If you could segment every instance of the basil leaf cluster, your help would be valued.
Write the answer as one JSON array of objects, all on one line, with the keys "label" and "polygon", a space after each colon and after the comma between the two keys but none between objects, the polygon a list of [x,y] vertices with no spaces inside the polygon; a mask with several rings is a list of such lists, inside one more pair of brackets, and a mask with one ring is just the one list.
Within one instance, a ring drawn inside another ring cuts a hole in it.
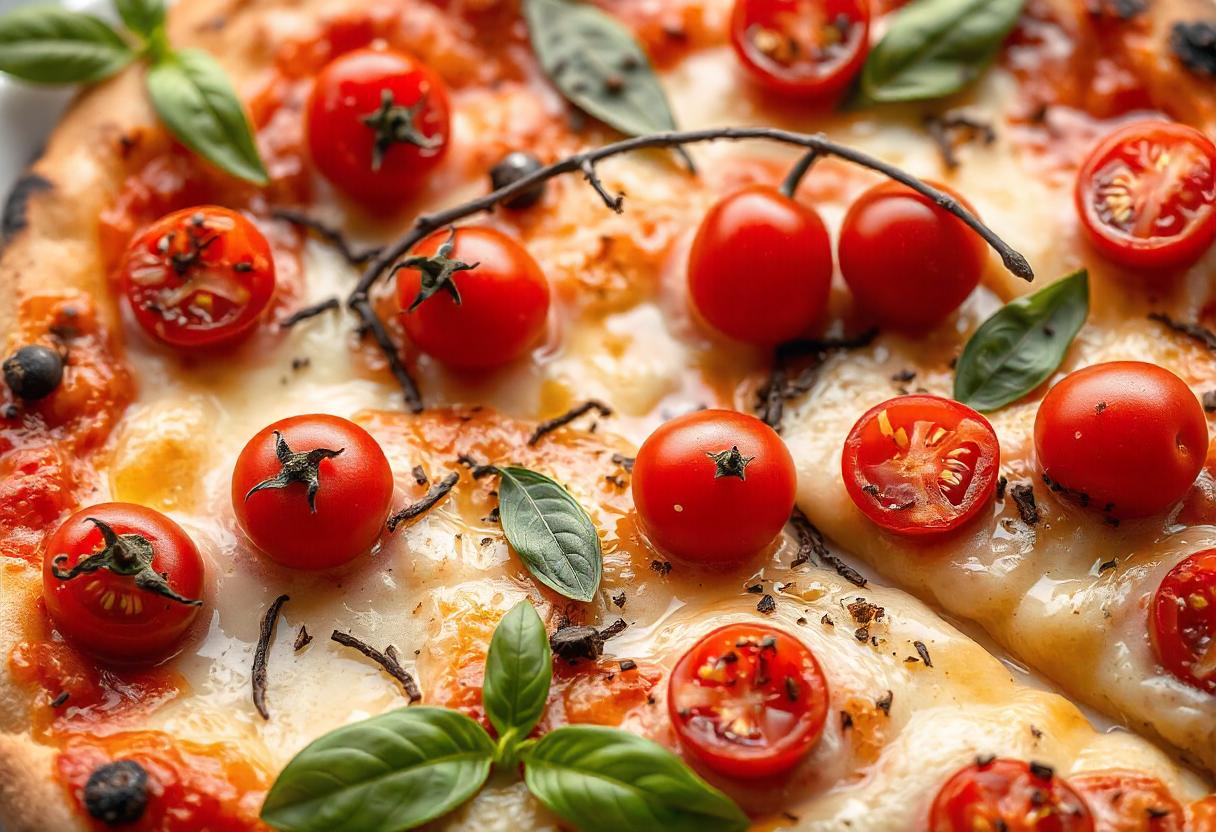
[{"label": "basil leaf cluster", "polygon": [[457,711],[433,707],[407,707],[336,729],[309,744],[287,764],[268,794],[261,811],[262,820],[279,832],[403,832],[449,813],[479,792],[494,768],[509,774],[523,764],[526,787],[549,809],[582,832],[744,832],[749,819],[730,798],[698,777],[674,753],[642,737],[604,726],[570,725],[557,728],[538,739],[530,738],[543,713],[552,677],[552,657],[545,628],[531,603],[523,600],[504,616],[493,634],[486,661],[482,703],[499,739],[495,742],[480,724]]},{"label": "basil leaf cluster", "polygon": [[164,0],[115,0],[117,11],[127,31],[119,32],[98,17],[53,6],[24,7],[0,17],[0,71],[25,81],[42,84],[93,84],[112,76],[138,59],[147,62],[146,87],[157,116],[177,139],[201,157],[234,176],[260,185],[269,181],[254,140],[252,126],[231,82],[211,56],[198,50],[174,50],[167,41]]}]

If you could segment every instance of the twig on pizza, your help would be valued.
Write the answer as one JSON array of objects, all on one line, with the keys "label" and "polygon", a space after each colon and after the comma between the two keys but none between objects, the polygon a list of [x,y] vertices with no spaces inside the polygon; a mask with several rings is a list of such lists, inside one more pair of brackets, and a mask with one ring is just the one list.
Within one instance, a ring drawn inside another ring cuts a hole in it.
[{"label": "twig on pizza", "polygon": [[279,321],[278,326],[283,329],[288,329],[300,322],[323,314],[329,311],[341,309],[341,300],[335,296],[322,301],[299,309]]},{"label": "twig on pizza", "polygon": [[459,480],[460,474],[454,471],[447,475],[443,480],[431,487],[421,500],[406,506],[391,516],[386,523],[387,529],[391,534],[402,524],[422,516],[439,503],[451,490]]},{"label": "twig on pizza", "polygon": [[381,666],[385,671],[402,685],[411,703],[418,701],[422,698],[422,693],[413,677],[401,666],[398,653],[393,645],[389,645],[383,653],[357,638],[349,634],[334,630],[331,634],[331,640],[354,649],[361,653]]},{"label": "twig on pizza", "polygon": [[279,208],[272,211],[271,216],[312,232],[333,246],[348,263],[354,266],[363,266],[381,252],[380,247],[371,247],[363,249],[356,249],[341,231],[317,219],[296,210]]},{"label": "twig on pizza", "polygon": [[[784,413],[784,403],[810,390],[814,383],[823,364],[829,355],[837,351],[863,348],[871,344],[878,335],[878,330],[873,328],[852,337],[816,339],[799,339],[778,345],[769,379],[758,391],[757,416],[779,433]],[[789,378],[793,360],[808,356],[812,359],[793,380]]]},{"label": "twig on pizza", "polygon": [[1165,313],[1149,313],[1148,318],[1153,321],[1161,324],[1174,331],[1187,336],[1202,344],[1210,350],[1216,351],[1216,333],[1200,324],[1181,321],[1175,319]]},{"label": "twig on pizza", "polygon": [[418,216],[408,231],[383,249],[366,267],[358,283],[347,299],[347,306],[360,317],[364,328],[372,333],[385,355],[390,369],[401,384],[408,408],[417,413],[423,408],[417,387],[400,359],[397,349],[370,303],[370,292],[374,284],[419,242],[433,232],[468,217],[488,211],[541,185],[553,177],[580,171],[609,208],[618,212],[623,210],[623,196],[610,194],[595,170],[597,163],[614,156],[647,149],[678,148],[691,144],[716,141],[765,140],[801,147],[816,154],[803,162],[827,156],[833,156],[882,174],[922,194],[969,226],[999,254],[1005,266],[1012,274],[1028,281],[1033,279],[1033,271],[1027,260],[953,197],[910,174],[873,156],[830,140],[826,136],[765,127],[724,127],[684,131],[670,131],[635,137],[577,153],[557,161],[486,195],[446,209]]},{"label": "twig on pizza", "polygon": [[595,411],[602,417],[610,417],[613,413],[612,409],[601,401],[592,399],[581,403],[559,416],[540,423],[527,440],[528,446],[535,446],[545,435],[570,423],[589,412]]},{"label": "twig on pizza", "polygon": [[267,610],[261,622],[259,637],[255,651],[251,675],[252,697],[256,710],[264,720],[269,720],[269,713],[266,703],[268,652],[270,644],[281,608],[289,599],[288,594],[282,594],[275,599]]}]

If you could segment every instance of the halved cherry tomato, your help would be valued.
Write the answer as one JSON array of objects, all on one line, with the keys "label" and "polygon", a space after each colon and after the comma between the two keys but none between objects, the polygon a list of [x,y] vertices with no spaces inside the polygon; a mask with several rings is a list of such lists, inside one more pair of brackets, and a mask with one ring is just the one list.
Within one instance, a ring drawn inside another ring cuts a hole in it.
[{"label": "halved cherry tomato", "polygon": [[[854,297],[856,307],[884,327],[904,331],[920,331],[938,325],[963,303],[979,283],[988,257],[987,244],[959,218],[935,204],[925,196],[897,182],[884,182],[863,193],[851,206],[843,222],[839,243],[840,270]],[[954,196],[966,208],[975,214],[968,202],[938,183],[933,185]]]},{"label": "halved cherry tomato", "polygon": [[831,243],[827,230],[817,212],[766,186],[750,186],[725,197],[709,210],[701,223],[689,255],[688,270],[690,297],[695,308],[712,327],[732,338],[759,345],[772,345],[803,335],[819,320],[827,305],[833,269]]},{"label": "halved cherry tomato", "polygon": [[998,758],[979,761],[958,771],[940,788],[930,811],[929,832],[975,832],[979,830],[1002,830],[1006,832],[1095,832],[1094,820],[1084,800],[1061,778],[1054,775],[1048,767],[1028,764],[1019,760]]},{"label": "halved cherry tomato", "polygon": [[281,565],[301,569],[323,569],[343,564],[368,551],[377,542],[389,512],[394,486],[390,464],[375,439],[358,425],[340,417],[321,414],[295,416],[273,423],[256,434],[240,453],[233,473],[231,495],[237,521],[244,532],[263,553]]},{"label": "halved cherry tomato", "polygon": [[322,174],[339,189],[374,206],[402,204],[410,199],[425,176],[438,165],[448,149],[450,128],[448,92],[439,76],[412,56],[396,51],[361,49],[337,57],[318,74],[307,108],[308,144],[313,161]]},{"label": "halved cherry tomato", "polygon": [[639,449],[633,469],[632,492],[639,516],[652,542],[667,554],[692,562],[726,563],[744,560],[770,544],[788,521],[794,503],[796,476],[793,460],[784,443],[770,427],[751,415],[727,410],[703,410],[672,419],[655,430]]},{"label": "halved cherry tomato", "polygon": [[1040,404],[1035,423],[1035,442],[1039,467],[1051,488],[1114,517],[1137,517],[1161,513],[1180,500],[1198,477],[1208,450],[1208,428],[1199,399],[1180,378],[1160,366],[1139,362],[1110,362],[1072,372],[1051,389]]},{"label": "halved cherry tomato", "polygon": [[543,333],[550,301],[549,285],[539,265],[517,241],[497,230],[483,227],[464,227],[459,229],[438,231],[420,242],[397,275],[397,288],[405,332],[420,349],[449,366],[465,369],[481,369],[499,366],[521,357]]},{"label": "halved cherry tomato", "polygon": [[44,547],[43,592],[45,605],[57,630],[74,645],[96,657],[114,663],[139,663],[164,659],[178,645],[198,614],[204,579],[204,563],[188,534],[171,519],[149,508],[127,503],[104,503],[85,508],[68,517],[47,540]]},{"label": "halved cherry tomato", "polygon": [[865,0],[735,0],[730,27],[731,42],[741,63],[751,76],[766,88],[782,94],[804,98],[826,98],[842,91],[860,70],[869,51],[869,8]]},{"label": "halved cherry tomato", "polygon": [[1099,770],[1077,774],[1067,779],[1069,783],[1083,799],[1093,816],[1097,832],[1183,832],[1185,820],[1184,811],[1164,783],[1156,778],[1138,772],[1118,770]]},{"label": "halved cherry tomato", "polygon": [[733,624],[715,630],[696,642],[674,667],[669,683],[668,710],[682,749],[711,769],[726,776],[751,779],[783,774],[797,765],[821,737],[830,701],[827,680],[810,649],[781,630],[761,624]]},{"label": "halved cherry tomato", "polygon": [[1185,683],[1210,693],[1216,693],[1216,549],[1208,549],[1189,555],[1168,572],[1155,592],[1150,609],[1150,637],[1158,659],[1168,672]]},{"label": "halved cherry tomato", "polygon": [[171,346],[184,349],[227,346],[247,336],[271,301],[275,287],[275,268],[270,246],[259,230],[241,214],[219,206],[198,206],[169,214],[144,229],[131,242],[117,270],[122,286],[137,321],[152,337]]},{"label": "halved cherry tomato", "polygon": [[1075,200],[1082,223],[1095,247],[1112,260],[1135,269],[1181,268],[1197,260],[1216,239],[1216,145],[1205,134],[1188,126],[1161,121],[1135,122],[1107,136],[1091,153],[1079,171],[1075,189]]},{"label": "halved cherry tomato", "polygon": [[979,413],[955,401],[929,395],[908,395],[889,400],[869,410],[858,420],[844,443],[841,474],[851,499],[868,518],[885,529],[903,535],[921,535],[955,530],[990,506],[995,487],[999,460],[999,442],[989,422]]}]

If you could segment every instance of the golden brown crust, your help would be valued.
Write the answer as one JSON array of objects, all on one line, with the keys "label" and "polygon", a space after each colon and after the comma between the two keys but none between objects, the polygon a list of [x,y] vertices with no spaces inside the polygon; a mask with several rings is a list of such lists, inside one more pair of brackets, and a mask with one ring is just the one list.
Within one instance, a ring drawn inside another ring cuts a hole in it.
[{"label": "golden brown crust", "polygon": [[72,809],[54,772],[55,750],[37,744],[25,737],[9,734],[0,734],[0,826],[8,832],[76,832],[87,827]]}]

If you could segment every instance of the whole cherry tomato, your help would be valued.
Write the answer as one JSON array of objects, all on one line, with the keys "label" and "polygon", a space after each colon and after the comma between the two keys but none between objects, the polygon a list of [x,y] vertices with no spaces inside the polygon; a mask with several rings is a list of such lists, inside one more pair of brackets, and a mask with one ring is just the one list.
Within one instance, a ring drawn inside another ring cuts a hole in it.
[{"label": "whole cherry tomato", "polygon": [[653,432],[639,449],[633,469],[632,490],[637,512],[653,544],[672,556],[691,562],[722,563],[743,561],[771,543],[789,520],[795,497],[796,475],[792,456],[772,428],[751,415],[725,410],[704,410],[670,420]]},{"label": "whole cherry tomato", "polygon": [[241,214],[219,206],[198,206],[166,215],[134,236],[116,272],[136,320],[153,338],[180,349],[223,347],[234,343],[249,334],[274,296],[275,268],[270,246],[258,229]]},{"label": "whole cherry tomato", "polygon": [[1155,120],[1133,123],[1109,135],[1096,146],[1078,172],[1075,191],[1077,209],[1083,225],[1095,247],[1111,260],[1132,268],[1148,270],[1188,266],[1200,257],[1216,239],[1216,145],[1203,133],[1188,126]]},{"label": "whole cherry tomato", "polygon": [[869,50],[869,6],[864,0],[735,0],[730,27],[731,43],[742,65],[757,82],[771,91],[800,98],[827,98],[841,92],[861,69]]},{"label": "whole cherry tomato", "polygon": [[691,250],[688,265],[689,292],[693,305],[707,323],[730,338],[764,346],[776,344],[806,334],[821,317],[827,305],[833,269],[831,243],[826,229],[817,212],[765,186],[751,186],[729,195],[713,206],[702,221]]},{"label": "whole cherry tomato", "polygon": [[104,503],[85,508],[68,517],[44,543],[43,598],[56,629],[72,644],[96,657],[113,663],[141,663],[165,659],[180,642],[198,614],[205,572],[201,556],[186,532],[171,519],[149,508],[127,503]]},{"label": "whole cherry tomato", "polygon": [[1090,810],[1098,832],[1183,832],[1185,825],[1184,811],[1165,784],[1157,778],[1137,772],[1120,770],[1095,770],[1068,777],[1069,784],[1080,795]]},{"label": "whole cherry tomato", "polygon": [[239,526],[258,549],[279,564],[299,569],[323,569],[343,564],[370,550],[379,538],[389,512],[394,486],[390,465],[376,440],[358,425],[338,416],[315,414],[290,417],[271,424],[255,435],[240,453],[232,476],[232,502]]},{"label": "whole cherry tomato", "polygon": [[[885,328],[914,332],[928,329],[942,322],[964,302],[978,284],[988,259],[987,246],[981,237],[956,216],[933,203],[929,198],[897,182],[884,182],[865,192],[853,203],[844,219],[839,242],[840,269],[858,308]],[[968,203],[943,186],[933,183],[937,188],[953,195],[966,208],[973,211]]]},{"label": "whole cherry tomato", "polygon": [[957,402],[929,395],[906,395],[878,404],[859,419],[846,439],[842,457],[842,477],[853,503],[875,524],[901,535],[922,535],[955,530],[989,507],[995,490],[999,460],[999,442],[989,422],[977,412]]},{"label": "whole cherry tomato", "polygon": [[420,349],[445,364],[459,369],[484,369],[508,363],[524,355],[544,331],[550,300],[549,284],[539,266],[520,244],[500,231],[483,227],[467,227],[436,232],[419,243],[397,272],[397,289],[405,332]]},{"label": "whole cherry tomato", "polygon": [[395,51],[362,49],[336,57],[319,73],[307,105],[307,128],[310,153],[319,171],[340,190],[373,206],[394,206],[408,202],[426,175],[440,163],[449,146],[449,103],[446,88],[437,74],[410,55]]},{"label": "whole cherry tomato", "polygon": [[1155,592],[1150,609],[1150,637],[1159,661],[1173,676],[1190,685],[1210,693],[1216,693],[1216,549],[1208,549],[1189,555],[1168,572]]},{"label": "whole cherry tomato", "polygon": [[821,737],[830,701],[827,681],[813,654],[805,645],[783,631],[763,624],[732,624],[713,631],[696,642],[675,665],[669,681],[668,712],[683,751],[713,770],[730,777],[754,779],[784,774],[800,762]]},{"label": "whole cherry tomato", "polygon": [[1180,500],[1198,477],[1208,450],[1208,430],[1202,406],[1188,386],[1170,371],[1156,365],[1138,362],[1110,362],[1072,372],[1051,389],[1040,404],[1035,423],[1035,444],[1041,473],[1053,489],[1113,517],[1137,517],[1161,513]]},{"label": "whole cherry tomato", "polygon": [[929,832],[974,832],[981,829],[1003,830],[1007,832],[1095,832],[1094,820],[1084,800],[1061,778],[1055,775],[1050,768],[1017,760],[996,758],[978,761],[959,770],[940,788],[930,811]]}]

